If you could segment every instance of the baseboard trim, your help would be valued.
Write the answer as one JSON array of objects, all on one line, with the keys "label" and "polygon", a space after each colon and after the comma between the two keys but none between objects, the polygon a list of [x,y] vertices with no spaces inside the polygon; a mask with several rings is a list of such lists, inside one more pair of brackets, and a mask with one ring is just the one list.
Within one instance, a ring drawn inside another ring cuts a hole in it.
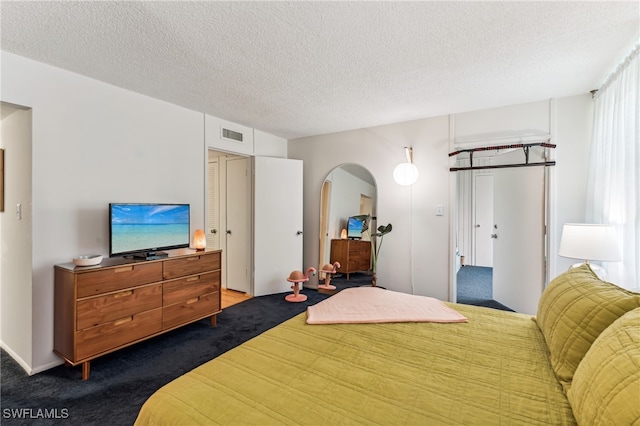
[{"label": "baseboard trim", "polygon": [[30,375],[38,374],[39,373],[50,369],[58,366],[64,364],[64,361],[52,361],[52,362],[36,367],[32,369]]},{"label": "baseboard trim", "polygon": [[57,361],[53,361],[43,365],[35,367],[30,366],[26,361],[1,340],[0,341],[0,347],[7,352],[8,355],[22,367],[25,372],[30,376],[55,367],[64,364],[64,361],[61,360]]},{"label": "baseboard trim", "polygon": [[0,340],[0,347],[4,350],[24,369],[27,374],[32,375],[31,370],[32,372],[32,370],[31,366],[14,351],[7,345],[3,342],[5,341]]}]

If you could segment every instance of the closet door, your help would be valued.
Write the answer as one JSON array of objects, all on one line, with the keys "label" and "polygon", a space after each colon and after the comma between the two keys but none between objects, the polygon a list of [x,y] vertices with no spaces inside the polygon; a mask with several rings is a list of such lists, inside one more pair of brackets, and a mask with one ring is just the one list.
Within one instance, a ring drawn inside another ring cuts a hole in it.
[{"label": "closet door", "polygon": [[543,290],[545,266],[544,257],[544,167],[529,167],[494,170],[494,240],[493,299],[521,313],[536,314],[538,302]]},{"label": "closet door", "polygon": [[226,160],[226,227],[225,231],[226,249],[226,288],[251,294],[251,278],[250,274],[251,250],[251,216],[250,189],[249,168],[250,160],[246,158],[236,158]]},{"label": "closet door", "polygon": [[492,174],[474,174],[474,201],[474,214],[475,218],[474,223],[474,254],[473,261],[475,266],[486,267],[493,267],[493,241],[492,234],[494,234],[493,205],[493,195],[494,191]]},{"label": "closet door", "polygon": [[207,219],[206,239],[207,247],[217,249],[221,248],[220,243],[220,171],[220,163],[217,157],[208,161],[208,176]]},{"label": "closet door", "polygon": [[254,157],[254,176],[254,296],[291,291],[291,284],[286,280],[292,270],[303,270],[302,260],[303,240],[302,232],[303,228],[302,214],[303,210],[303,162],[299,160],[263,157]]}]

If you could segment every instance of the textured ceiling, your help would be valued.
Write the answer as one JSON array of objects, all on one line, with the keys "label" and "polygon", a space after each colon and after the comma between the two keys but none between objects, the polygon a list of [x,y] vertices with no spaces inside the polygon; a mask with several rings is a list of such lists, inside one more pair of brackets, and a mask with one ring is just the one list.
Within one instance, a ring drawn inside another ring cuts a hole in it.
[{"label": "textured ceiling", "polygon": [[639,39],[639,2],[153,2],[63,2],[1,1],[1,49],[160,99],[290,139],[435,116],[585,93],[598,87]]}]

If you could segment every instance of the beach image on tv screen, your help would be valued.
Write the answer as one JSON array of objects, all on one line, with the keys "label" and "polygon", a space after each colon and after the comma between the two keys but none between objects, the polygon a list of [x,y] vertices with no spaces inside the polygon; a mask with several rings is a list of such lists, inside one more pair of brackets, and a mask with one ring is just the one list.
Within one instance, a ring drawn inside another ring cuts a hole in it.
[{"label": "beach image on tv screen", "polygon": [[351,237],[361,237],[363,224],[363,223],[364,222],[354,218],[349,218],[348,223],[348,236]]},{"label": "beach image on tv screen", "polygon": [[118,253],[152,249],[171,246],[188,245],[190,241],[189,226],[189,205],[112,205],[112,253]]}]

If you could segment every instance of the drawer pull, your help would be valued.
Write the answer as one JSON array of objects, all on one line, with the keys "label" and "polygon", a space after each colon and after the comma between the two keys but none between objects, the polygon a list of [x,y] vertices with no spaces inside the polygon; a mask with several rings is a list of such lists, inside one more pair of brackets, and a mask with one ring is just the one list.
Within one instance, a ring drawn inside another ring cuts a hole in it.
[{"label": "drawer pull", "polygon": [[198,301],[199,299],[199,297],[195,297],[195,298],[190,299],[186,301],[187,306],[188,304],[192,304]]},{"label": "drawer pull", "polygon": [[129,296],[133,294],[133,291],[131,290],[127,291],[126,291],[118,293],[115,296],[114,294],[114,298],[128,297]]},{"label": "drawer pull", "polygon": [[190,261],[196,261],[200,260],[200,256],[196,256],[194,257],[189,257],[185,260]]},{"label": "drawer pull", "polygon": [[200,276],[194,276],[196,277],[191,277],[186,279],[187,283],[188,282],[198,281],[200,278]]},{"label": "drawer pull", "polygon": [[129,317],[124,318],[114,321],[113,325],[116,326],[124,324],[133,320],[133,316],[129,316]]},{"label": "drawer pull", "polygon": [[114,272],[115,273],[119,273],[132,271],[133,270],[133,266],[126,266],[128,267],[123,267],[115,269]]}]

